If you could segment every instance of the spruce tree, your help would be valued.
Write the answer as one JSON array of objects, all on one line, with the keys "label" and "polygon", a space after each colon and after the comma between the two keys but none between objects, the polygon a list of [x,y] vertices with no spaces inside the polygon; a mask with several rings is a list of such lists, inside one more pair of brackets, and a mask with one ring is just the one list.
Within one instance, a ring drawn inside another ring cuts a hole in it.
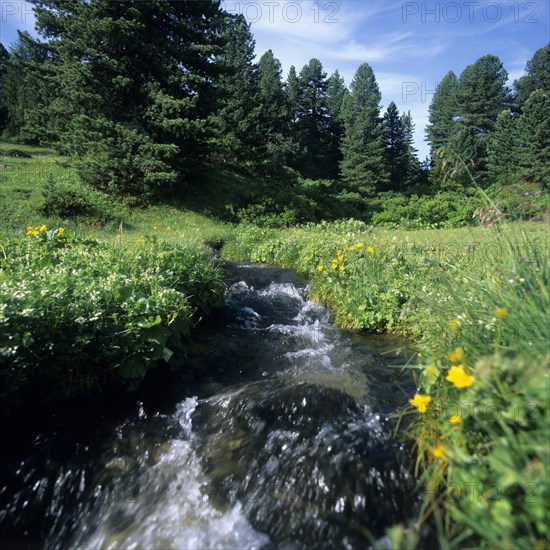
[{"label": "spruce tree", "polygon": [[9,58],[9,53],[4,46],[0,42],[0,136],[7,124],[8,111],[5,93],[5,78],[7,70]]},{"label": "spruce tree", "polygon": [[51,115],[51,107],[55,100],[56,95],[51,76],[52,70],[51,54],[46,44],[41,43],[31,37],[29,33],[18,31],[18,40],[13,44],[11,55],[4,61],[3,94],[3,100],[5,119],[5,134],[8,139],[34,144],[43,143],[51,143],[57,139],[56,124]]},{"label": "spruce tree", "polygon": [[237,163],[255,163],[265,157],[264,137],[261,127],[261,106],[258,101],[261,93],[258,87],[258,73],[253,63],[255,43],[246,20],[242,15],[226,17],[222,34],[223,46],[223,53],[220,58],[222,70],[215,82],[216,97],[219,108],[211,118],[211,122],[215,137],[212,144],[224,162]]},{"label": "spruce tree", "polygon": [[266,153],[269,158],[283,164],[289,154],[291,148],[289,136],[290,127],[289,108],[281,78],[282,69],[280,61],[275,58],[272,51],[268,50],[260,59],[257,66],[258,84],[258,96],[257,103],[260,110],[261,138],[265,146]]},{"label": "spruce tree", "polygon": [[96,185],[136,193],[171,187],[181,182],[180,176],[199,156],[206,129],[207,108],[205,102],[214,71],[219,22],[218,2],[185,2],[156,0],[126,3],[98,0],[91,2],[67,2],[63,0],[34,0],[38,31],[48,40],[55,59],[56,83],[59,97],[52,109],[66,121],[60,136],[61,150],[79,157],[82,178]]},{"label": "spruce tree", "polygon": [[293,64],[289,70],[286,83],[284,87],[289,111],[290,120],[292,124],[295,124],[298,120],[299,101],[300,91],[300,85],[295,66]]},{"label": "spruce tree", "polygon": [[394,102],[392,101],[384,114],[382,123],[386,152],[386,164],[389,174],[388,190],[402,191],[407,177],[407,171],[409,156],[408,144],[405,141],[405,137],[403,121]]},{"label": "spruce tree", "polygon": [[535,90],[525,102],[523,108],[523,113],[519,121],[522,150],[520,161],[522,174],[525,179],[538,183],[546,187],[550,187],[550,95],[541,90]]},{"label": "spruce tree", "polygon": [[388,177],[385,167],[385,151],[380,114],[380,108],[381,94],[372,69],[367,63],[363,63],[357,70],[351,85],[350,94],[345,97],[342,110],[344,133],[341,143],[342,159],[340,166],[341,177],[348,190],[357,193],[363,197],[372,196],[376,190],[384,189],[387,185]]},{"label": "spruce tree", "polygon": [[541,90],[546,93],[550,93],[550,43],[536,51],[531,60],[528,61],[525,70],[525,75],[513,83],[517,94],[516,99],[519,109],[522,110],[524,104],[530,96],[534,90]]},{"label": "spruce tree", "polygon": [[477,183],[482,185],[486,183],[487,146],[490,135],[494,131],[498,114],[505,108],[508,98],[505,83],[508,76],[499,58],[493,55],[487,55],[480,58],[474,63],[466,67],[460,76],[456,93],[457,109],[451,136],[445,147],[444,158],[450,170],[447,175],[462,185],[468,185],[473,177]]},{"label": "spruce tree", "polygon": [[437,86],[432,99],[429,109],[429,123],[426,128],[426,132],[427,140],[431,145],[432,158],[436,150],[446,145],[453,131],[454,125],[454,118],[457,114],[457,97],[458,79],[454,73],[450,70]]},{"label": "spruce tree", "polygon": [[339,171],[339,164],[342,159],[340,148],[340,144],[343,133],[342,110],[342,106],[345,96],[348,92],[344,80],[337,70],[328,78],[327,89],[327,109],[329,117],[329,127],[330,141],[328,145],[327,160],[328,173],[331,178],[337,178]]},{"label": "spruce tree", "polygon": [[513,114],[509,108],[499,113],[495,126],[495,130],[491,135],[488,142],[487,159],[489,183],[504,185],[510,185],[519,181],[519,161],[522,150],[520,146],[519,123],[518,117]]},{"label": "spruce tree", "polygon": [[327,103],[327,79],[321,63],[318,59],[311,59],[309,63],[303,67],[298,76],[299,87],[298,92],[296,116],[297,120],[294,125],[296,139],[299,145],[299,155],[296,161],[296,166],[305,177],[316,179],[328,177],[330,170],[329,148],[331,139],[329,125],[329,117]]}]

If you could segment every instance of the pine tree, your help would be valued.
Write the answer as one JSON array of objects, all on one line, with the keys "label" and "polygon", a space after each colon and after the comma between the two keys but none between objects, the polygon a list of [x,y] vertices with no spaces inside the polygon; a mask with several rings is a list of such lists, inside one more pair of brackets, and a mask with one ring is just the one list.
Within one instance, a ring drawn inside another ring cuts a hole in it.
[{"label": "pine tree", "polygon": [[3,90],[4,122],[6,138],[27,143],[52,143],[57,137],[54,121],[50,115],[51,105],[55,100],[55,92],[51,80],[51,54],[46,45],[32,38],[29,33],[18,31],[18,38],[12,48],[12,53],[4,62]]},{"label": "pine tree", "polygon": [[404,113],[400,115],[395,103],[391,102],[384,114],[382,124],[386,153],[386,165],[389,175],[388,190],[403,192],[416,183],[419,175],[420,165],[416,155],[416,150],[413,145],[414,141],[413,135],[414,127],[410,113]]},{"label": "pine tree", "polygon": [[296,162],[296,166],[305,177],[316,179],[328,177],[330,170],[329,165],[330,161],[328,149],[330,142],[329,118],[327,104],[327,91],[328,83],[321,62],[317,59],[311,59],[309,63],[302,68],[298,77],[299,88],[296,115],[297,120],[294,126],[296,139],[299,145],[299,156]]},{"label": "pine tree", "polygon": [[382,123],[386,152],[386,164],[389,174],[388,189],[402,192],[407,176],[409,155],[408,145],[405,141],[405,137],[403,121],[394,102],[392,101],[384,114]]},{"label": "pine tree", "polygon": [[505,85],[508,78],[508,74],[499,58],[492,55],[487,55],[480,58],[473,64],[466,67],[460,75],[457,92],[457,113],[460,117],[460,126],[471,129],[475,135],[481,139],[486,139],[489,133],[494,130],[498,115],[506,105],[507,97]]},{"label": "pine tree", "polygon": [[343,133],[342,106],[345,96],[349,93],[345,85],[344,79],[340,75],[337,69],[328,79],[327,88],[327,108],[329,119],[329,127],[330,141],[327,148],[327,161],[328,173],[331,178],[337,178],[339,171],[339,164],[342,159],[340,148],[341,140]]},{"label": "pine tree", "polygon": [[517,93],[516,100],[520,110],[522,109],[524,104],[530,96],[534,90],[541,90],[546,93],[550,93],[550,43],[536,51],[531,60],[528,61],[525,70],[525,75],[513,83]]},{"label": "pine tree", "polygon": [[491,135],[488,142],[487,156],[487,160],[489,179],[490,183],[496,183],[502,185],[510,185],[519,181],[519,161],[521,154],[518,117],[513,115],[510,109],[506,109],[499,114],[496,121],[495,130]]},{"label": "pine tree", "polygon": [[5,93],[5,78],[10,57],[9,53],[4,46],[0,42],[0,135],[7,124],[8,110]]},{"label": "pine tree", "polygon": [[280,61],[275,58],[272,51],[268,50],[260,59],[257,66],[258,82],[258,98],[257,102],[260,110],[261,137],[265,145],[267,157],[283,164],[289,155],[291,148],[289,136],[290,127],[289,108],[281,78],[282,69]]},{"label": "pine tree", "polygon": [[429,107],[429,123],[426,129],[427,140],[430,144],[433,158],[435,151],[446,145],[454,129],[454,118],[457,114],[457,97],[458,79],[452,71],[449,71],[437,86],[433,96],[432,101]]},{"label": "pine tree", "polygon": [[261,122],[261,105],[257,102],[262,92],[258,88],[258,73],[253,63],[255,43],[246,20],[242,15],[226,17],[222,37],[224,47],[221,62],[223,70],[216,80],[215,89],[219,108],[211,119],[215,137],[212,143],[225,162],[241,163],[245,162],[254,163],[266,156],[264,144],[266,136],[262,135]]},{"label": "pine tree", "polygon": [[492,55],[487,55],[480,58],[473,64],[466,67],[460,76],[456,93],[457,107],[454,128],[445,148],[445,152],[447,164],[452,170],[446,173],[463,185],[468,185],[472,177],[480,184],[484,184],[486,179],[487,145],[490,135],[494,131],[498,114],[506,107],[508,98],[505,83],[508,76],[499,58]]},{"label": "pine tree", "polygon": [[296,123],[298,119],[299,100],[300,90],[300,83],[294,65],[292,65],[289,70],[286,83],[284,87],[289,109],[290,120],[292,124]]},{"label": "pine tree", "polygon": [[550,187],[550,95],[541,90],[535,90],[525,102],[523,108],[523,113],[519,121],[522,149],[521,162],[521,173],[525,179]]},{"label": "pine tree", "polygon": [[184,2],[156,0],[126,3],[97,0],[93,2],[67,2],[63,0],[34,0],[38,31],[47,39],[55,59],[56,83],[59,96],[52,110],[57,118],[63,117],[66,121],[60,136],[61,150],[81,157],[80,169],[83,179],[97,185],[135,193],[173,186],[180,181],[180,175],[199,156],[206,129],[206,99],[215,66],[216,43],[219,32],[218,2]]},{"label": "pine tree", "polygon": [[349,191],[355,192],[364,197],[372,196],[377,189],[384,189],[387,185],[388,177],[385,167],[385,150],[380,115],[380,108],[381,94],[371,67],[365,62],[357,70],[353,79],[349,96],[345,97],[342,109],[342,113],[344,128],[344,134],[341,142],[342,158],[340,165],[341,177]]}]

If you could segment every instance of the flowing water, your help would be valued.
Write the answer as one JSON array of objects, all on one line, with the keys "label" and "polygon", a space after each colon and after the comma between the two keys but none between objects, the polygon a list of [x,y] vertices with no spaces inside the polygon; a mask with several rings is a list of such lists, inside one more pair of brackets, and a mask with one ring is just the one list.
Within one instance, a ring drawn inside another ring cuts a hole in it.
[{"label": "flowing water", "polygon": [[336,329],[325,309],[308,300],[306,285],[294,272],[277,268],[228,264],[230,290],[224,309],[196,330],[187,363],[196,378],[184,377],[169,390],[163,407],[138,405],[136,413],[124,418],[97,418],[79,429],[59,422],[36,436],[21,459],[10,458],[0,482],[0,542],[23,548],[286,548],[364,548],[383,537],[386,528],[398,523],[409,526],[416,516],[420,497],[412,472],[411,457],[404,442],[395,435],[395,414],[415,389],[407,372],[390,364],[405,362],[406,354],[386,353],[399,344],[397,339],[355,335]]}]

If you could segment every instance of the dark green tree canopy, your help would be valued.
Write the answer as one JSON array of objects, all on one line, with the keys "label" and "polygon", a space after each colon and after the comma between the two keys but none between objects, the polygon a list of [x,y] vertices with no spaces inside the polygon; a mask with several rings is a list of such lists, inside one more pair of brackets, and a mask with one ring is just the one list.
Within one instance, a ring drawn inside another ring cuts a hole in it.
[{"label": "dark green tree canopy", "polygon": [[53,110],[52,117],[66,120],[60,136],[62,150],[82,157],[81,172],[84,179],[98,185],[137,191],[175,185],[197,153],[206,128],[206,112],[204,103],[213,74],[218,45],[220,15],[217,2],[185,2],[153,0],[148,2],[112,2],[105,0],[90,2],[67,2],[63,0],[34,1],[37,27],[47,40],[56,60],[56,86],[63,92]]},{"label": "dark green tree canopy", "polygon": [[458,113],[457,98],[458,79],[454,73],[450,70],[437,86],[429,108],[429,123],[426,129],[427,140],[431,146],[432,154],[436,150],[446,145],[452,133],[454,125],[454,118]]},{"label": "dark green tree canopy", "polygon": [[534,90],[542,90],[543,92],[550,93],[550,43],[535,52],[532,59],[528,61],[525,70],[525,75],[513,83],[517,94],[517,103],[521,109]]},{"label": "dark green tree canopy", "polygon": [[342,109],[342,116],[344,127],[344,133],[341,144],[342,154],[342,160],[340,164],[341,177],[348,188],[355,191],[364,196],[370,196],[378,189],[384,189],[387,185],[388,178],[385,166],[385,149],[380,114],[380,108],[381,94],[373,71],[369,64],[363,63],[357,70],[350,86],[350,94],[345,97]]}]

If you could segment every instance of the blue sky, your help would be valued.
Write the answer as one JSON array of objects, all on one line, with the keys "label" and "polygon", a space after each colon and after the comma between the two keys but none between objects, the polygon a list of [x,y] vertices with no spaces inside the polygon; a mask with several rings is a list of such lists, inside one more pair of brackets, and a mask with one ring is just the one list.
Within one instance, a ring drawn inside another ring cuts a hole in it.
[{"label": "blue sky", "polygon": [[[221,6],[231,13],[242,13],[250,23],[256,42],[256,51],[259,56],[270,48],[281,62],[285,76],[290,66],[295,65],[298,70],[313,57],[319,58],[328,74],[337,69],[349,85],[358,66],[367,61],[373,68],[382,92],[383,110],[393,100],[401,111],[411,110],[416,127],[416,145],[422,160],[429,148],[424,141],[424,129],[427,122],[429,104],[436,85],[450,69],[458,75],[467,66],[483,55],[490,53],[499,56],[510,76],[509,85],[523,74],[526,63],[536,51],[550,42],[550,0],[466,0],[462,1],[354,0],[317,1],[307,0],[223,0]],[[33,31],[34,21],[31,5],[17,0],[0,0],[0,41],[7,46],[15,39],[17,28]]]}]

